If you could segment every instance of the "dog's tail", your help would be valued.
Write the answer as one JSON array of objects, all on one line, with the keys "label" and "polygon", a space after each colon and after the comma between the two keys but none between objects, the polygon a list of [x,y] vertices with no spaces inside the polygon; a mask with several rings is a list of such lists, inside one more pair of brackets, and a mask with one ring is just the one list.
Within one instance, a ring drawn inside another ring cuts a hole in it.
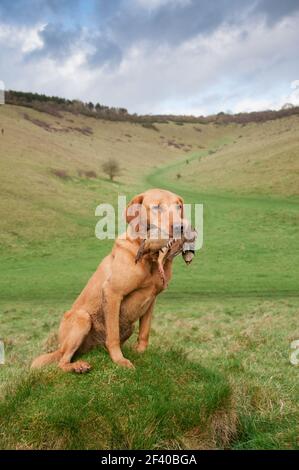
[{"label": "dog's tail", "polygon": [[62,352],[58,349],[56,351],[38,356],[36,359],[34,359],[31,365],[31,368],[39,368],[52,363],[54,362],[58,362],[61,358],[62,356]]}]

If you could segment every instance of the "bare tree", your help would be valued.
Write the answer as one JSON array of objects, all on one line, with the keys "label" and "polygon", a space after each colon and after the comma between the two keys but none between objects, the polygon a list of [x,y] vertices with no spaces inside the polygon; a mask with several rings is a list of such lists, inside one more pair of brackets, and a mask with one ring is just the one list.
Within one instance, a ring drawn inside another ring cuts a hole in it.
[{"label": "bare tree", "polygon": [[113,181],[114,177],[120,175],[121,171],[118,161],[112,158],[110,158],[102,164],[102,168],[104,172],[104,173],[108,175],[111,181]]}]

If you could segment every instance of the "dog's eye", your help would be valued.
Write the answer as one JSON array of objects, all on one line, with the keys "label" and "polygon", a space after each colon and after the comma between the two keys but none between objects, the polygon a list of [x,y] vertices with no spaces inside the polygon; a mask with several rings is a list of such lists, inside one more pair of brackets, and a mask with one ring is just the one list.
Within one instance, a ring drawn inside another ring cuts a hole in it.
[{"label": "dog's eye", "polygon": [[182,205],[181,204],[177,204],[177,210],[181,210],[182,209]]},{"label": "dog's eye", "polygon": [[160,205],[155,205],[151,208],[153,208],[153,210],[158,211],[160,210]]}]

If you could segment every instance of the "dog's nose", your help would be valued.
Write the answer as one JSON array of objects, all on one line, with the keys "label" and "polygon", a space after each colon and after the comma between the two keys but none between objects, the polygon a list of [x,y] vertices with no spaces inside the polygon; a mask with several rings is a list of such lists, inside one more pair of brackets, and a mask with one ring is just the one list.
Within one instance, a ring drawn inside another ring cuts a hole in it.
[{"label": "dog's nose", "polygon": [[184,227],[182,223],[177,223],[173,225],[173,238],[181,238],[181,236],[183,232]]}]

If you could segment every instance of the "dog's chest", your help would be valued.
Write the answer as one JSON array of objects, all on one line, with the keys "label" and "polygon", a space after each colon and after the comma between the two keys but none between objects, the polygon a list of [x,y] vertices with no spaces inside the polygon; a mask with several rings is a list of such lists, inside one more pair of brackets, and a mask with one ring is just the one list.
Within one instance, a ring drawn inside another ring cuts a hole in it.
[{"label": "dog's chest", "polygon": [[156,273],[152,275],[152,283],[153,289],[156,295],[163,291],[166,287],[166,285],[164,285],[160,275],[158,274],[160,273]]},{"label": "dog's chest", "polygon": [[140,311],[144,314],[148,309],[153,301],[153,295],[149,295],[145,297],[140,304]]},{"label": "dog's chest", "polygon": [[153,290],[155,294],[156,295],[166,289],[171,277],[171,273],[167,270],[165,270],[165,282],[163,282],[161,275],[156,267],[151,271],[150,281]]}]

